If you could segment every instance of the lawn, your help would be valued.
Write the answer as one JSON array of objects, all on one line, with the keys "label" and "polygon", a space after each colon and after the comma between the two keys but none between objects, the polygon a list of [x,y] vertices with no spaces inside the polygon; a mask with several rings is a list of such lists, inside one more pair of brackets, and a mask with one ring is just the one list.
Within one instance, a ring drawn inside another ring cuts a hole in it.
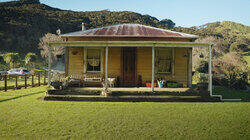
[{"label": "lawn", "polygon": [[247,102],[205,103],[163,103],[141,102],[134,103],[130,102],[78,102],[56,101],[46,101],[38,100],[38,98],[44,96],[46,86],[32,88],[5,92],[0,92],[0,138],[13,138],[17,137],[30,138],[40,138],[45,139],[49,138],[74,139],[82,138],[97,139],[150,139],[200,139],[250,139],[250,104]]},{"label": "lawn", "polygon": [[244,101],[250,101],[250,93],[246,92],[247,91],[242,91],[231,89],[230,89],[223,87],[218,86],[214,86],[213,94],[220,95],[222,95],[224,99],[242,99]]}]

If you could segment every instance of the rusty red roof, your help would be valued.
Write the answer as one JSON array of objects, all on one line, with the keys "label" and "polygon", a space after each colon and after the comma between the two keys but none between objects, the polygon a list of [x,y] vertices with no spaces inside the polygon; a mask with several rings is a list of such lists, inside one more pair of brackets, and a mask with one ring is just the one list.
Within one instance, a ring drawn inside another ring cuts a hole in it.
[{"label": "rusty red roof", "polygon": [[86,30],[80,31],[64,34],[60,35],[63,37],[74,36],[80,37],[78,36],[88,36],[93,37],[97,36],[110,37],[170,37],[193,38],[198,38],[198,36],[184,33],[176,32],[164,29],[158,28],[153,27],[144,25],[136,24],[117,24],[119,25],[114,25],[97,28]]}]

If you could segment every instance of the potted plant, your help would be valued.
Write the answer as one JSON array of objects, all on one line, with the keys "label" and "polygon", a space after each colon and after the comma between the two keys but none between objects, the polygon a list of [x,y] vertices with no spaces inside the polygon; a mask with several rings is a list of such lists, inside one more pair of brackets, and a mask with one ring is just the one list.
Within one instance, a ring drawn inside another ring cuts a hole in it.
[{"label": "potted plant", "polygon": [[62,89],[63,87],[63,82],[62,82],[60,77],[62,76],[62,73],[56,71],[52,71],[51,77],[51,81],[50,85],[55,89]]},{"label": "potted plant", "polygon": [[[152,84],[151,81],[146,81],[146,87],[151,87]],[[154,87],[158,86],[157,85],[156,81],[155,83],[154,81]]]}]

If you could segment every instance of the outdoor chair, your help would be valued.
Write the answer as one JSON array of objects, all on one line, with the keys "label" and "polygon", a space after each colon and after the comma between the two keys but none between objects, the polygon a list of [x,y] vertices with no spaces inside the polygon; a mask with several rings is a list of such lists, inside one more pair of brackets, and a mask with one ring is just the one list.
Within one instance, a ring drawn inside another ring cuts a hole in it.
[{"label": "outdoor chair", "polygon": [[75,86],[80,87],[83,85],[83,75],[81,74],[72,74],[71,73],[70,78],[68,85],[71,87],[77,87]]}]

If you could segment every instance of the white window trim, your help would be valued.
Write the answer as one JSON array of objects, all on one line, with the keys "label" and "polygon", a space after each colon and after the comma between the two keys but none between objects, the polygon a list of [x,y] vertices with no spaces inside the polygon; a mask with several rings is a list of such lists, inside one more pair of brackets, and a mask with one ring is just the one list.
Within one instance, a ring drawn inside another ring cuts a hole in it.
[{"label": "white window trim", "polygon": [[[103,74],[103,67],[104,63],[103,65],[104,58],[103,60],[104,54],[104,49],[103,48],[93,47],[84,47],[84,51],[83,49],[84,53],[84,59],[83,72],[86,73],[99,73]],[[89,49],[97,49],[101,50],[101,57],[100,55],[101,62],[101,66],[100,71],[87,71],[87,50]]]},{"label": "white window trim", "polygon": [[[175,48],[170,48],[172,52],[171,67],[172,68],[171,72],[158,72],[158,66],[156,66],[156,73],[159,74],[163,74],[174,75],[175,71],[174,72],[175,68],[174,69],[175,64],[174,66],[175,60]],[[157,57],[159,56],[158,51],[160,49],[165,49],[163,48],[156,48],[156,60],[154,61],[158,61],[159,58]]]}]

